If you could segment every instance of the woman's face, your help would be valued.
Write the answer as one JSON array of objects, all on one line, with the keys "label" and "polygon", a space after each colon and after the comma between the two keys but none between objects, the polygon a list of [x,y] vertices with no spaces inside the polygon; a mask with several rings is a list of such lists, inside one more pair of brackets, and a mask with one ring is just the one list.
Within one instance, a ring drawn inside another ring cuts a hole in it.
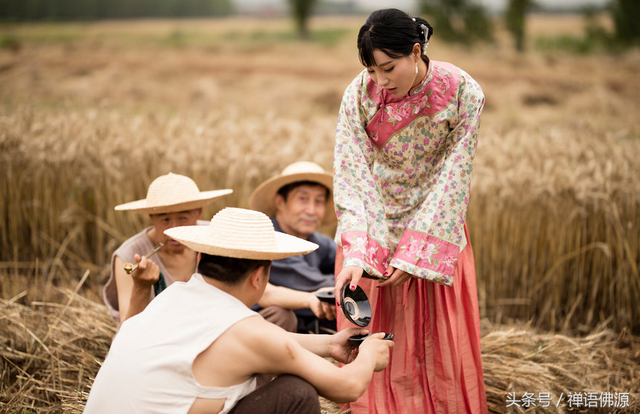
[{"label": "woman's face", "polygon": [[387,89],[388,93],[397,98],[401,98],[407,94],[411,88],[419,83],[418,74],[416,74],[416,65],[419,59],[413,53],[408,56],[394,59],[381,50],[376,49],[372,52],[377,66],[367,67],[368,74],[376,84],[381,88]]}]

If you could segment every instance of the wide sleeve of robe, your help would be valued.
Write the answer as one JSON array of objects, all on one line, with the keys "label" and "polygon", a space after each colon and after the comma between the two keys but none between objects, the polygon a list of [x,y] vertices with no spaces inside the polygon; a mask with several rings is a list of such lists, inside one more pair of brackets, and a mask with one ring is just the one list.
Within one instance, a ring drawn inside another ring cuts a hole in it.
[{"label": "wide sleeve of robe", "polygon": [[343,247],[344,266],[353,265],[361,267],[372,276],[380,277],[389,264],[414,276],[450,286],[458,256],[466,244],[464,227],[470,193],[471,175],[484,96],[479,86],[467,73],[452,65],[433,61],[428,76],[405,100],[389,99],[376,87],[372,87],[365,70],[346,89],[339,114],[334,157],[334,195],[339,222],[335,240]]}]

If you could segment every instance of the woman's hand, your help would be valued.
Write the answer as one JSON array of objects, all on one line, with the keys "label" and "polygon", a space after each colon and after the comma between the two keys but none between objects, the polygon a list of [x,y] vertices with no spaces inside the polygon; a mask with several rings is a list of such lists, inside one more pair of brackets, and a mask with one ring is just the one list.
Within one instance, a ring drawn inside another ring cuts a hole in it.
[{"label": "woman's hand", "polygon": [[385,273],[386,274],[390,273],[390,277],[384,281],[379,284],[380,287],[395,286],[400,286],[411,278],[411,275],[399,269],[389,266]]},{"label": "woman's hand", "polygon": [[350,284],[350,289],[354,290],[357,285],[363,274],[363,269],[359,267],[355,266],[345,266],[336,278],[336,283],[334,291],[335,291],[336,305],[341,306],[340,300],[342,293],[343,288],[346,284]]}]

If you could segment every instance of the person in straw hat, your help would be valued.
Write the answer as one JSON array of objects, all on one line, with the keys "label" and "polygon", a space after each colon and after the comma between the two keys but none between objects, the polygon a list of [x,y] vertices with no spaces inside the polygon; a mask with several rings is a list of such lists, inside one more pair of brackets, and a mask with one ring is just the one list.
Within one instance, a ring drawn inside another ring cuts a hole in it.
[{"label": "person in straw hat", "polygon": [[[336,252],[336,243],[328,236],[318,233],[319,227],[335,224],[336,218],[333,207],[332,188],[333,177],[318,164],[306,161],[300,161],[289,165],[279,174],[265,181],[254,190],[249,199],[249,207],[269,215],[276,230],[319,244],[319,248],[310,254],[291,257],[273,262],[270,275],[270,283],[301,292],[315,292],[321,290],[332,290],[334,286],[334,271]],[[320,327],[335,331],[335,305],[319,301],[314,294],[309,294],[310,308],[289,311],[280,302],[272,301],[270,306],[260,309],[260,313],[267,319],[290,331],[319,333]],[[313,308],[320,311],[312,313]]]},{"label": "person in straw hat", "polygon": [[[111,275],[103,290],[103,298],[113,318],[119,323],[143,310],[153,298],[174,281],[185,281],[190,278],[196,266],[196,253],[179,242],[165,235],[164,230],[177,226],[196,225],[201,217],[203,207],[221,197],[232,193],[231,189],[201,191],[192,179],[183,175],[170,173],[158,177],[150,184],[146,198],[116,206],[115,211],[129,211],[149,215],[151,225],[127,240],[113,253],[111,263]],[[152,260],[141,263],[136,271],[128,275],[124,269],[124,263],[134,263],[160,243],[164,244]]]},{"label": "person in straw hat", "polygon": [[[261,298],[268,283],[271,261],[311,252],[319,247],[313,243],[276,231],[268,217],[262,213],[246,209],[225,208],[215,215],[208,226],[182,226],[165,230],[166,235],[199,253],[197,271],[187,282],[178,282],[169,287],[140,313],[123,323],[93,384],[85,410],[86,414],[110,412],[254,414],[259,413],[320,413],[318,394],[336,402],[354,401],[367,388],[374,371],[385,369],[393,342],[383,339],[384,333],[372,334],[357,347],[348,339],[351,335],[368,333],[361,328],[349,328],[334,335],[302,335],[290,333],[267,321],[249,308]],[[277,375],[276,379],[256,389],[255,375],[267,373]],[[346,365],[339,367],[325,358],[330,357]]]}]

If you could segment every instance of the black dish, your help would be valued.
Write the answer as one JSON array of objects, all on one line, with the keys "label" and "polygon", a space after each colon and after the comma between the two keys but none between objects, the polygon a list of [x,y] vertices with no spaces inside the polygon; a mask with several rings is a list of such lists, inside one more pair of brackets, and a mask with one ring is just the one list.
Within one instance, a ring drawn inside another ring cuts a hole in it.
[{"label": "black dish", "polygon": [[322,291],[318,292],[315,294],[317,298],[321,301],[335,304],[335,294],[333,290],[329,291]]},{"label": "black dish", "polygon": [[373,276],[370,274],[364,271],[362,277],[375,280],[378,281],[382,280],[386,280],[390,277],[385,276],[379,277]]},{"label": "black dish", "polygon": [[351,291],[348,284],[343,287],[341,302],[341,308],[343,313],[348,320],[359,327],[366,327],[370,322],[372,313],[370,304],[366,295],[363,289],[357,286],[355,290]]},{"label": "black dish", "polygon": [[[364,327],[370,324],[372,312],[371,307],[366,294],[363,289],[358,286],[352,292],[346,284],[342,291],[341,306],[342,312],[349,321],[360,327]],[[348,338],[353,342],[359,344],[372,334],[365,335],[355,335]],[[391,340],[394,338],[394,334],[390,333],[386,333],[383,339],[387,340]]]},{"label": "black dish", "polygon": [[[365,335],[355,335],[350,337],[349,340],[359,343],[363,342],[364,340],[372,334],[369,334]],[[384,337],[381,339],[387,340],[391,340],[394,338],[394,334],[390,333],[386,333]]]}]

